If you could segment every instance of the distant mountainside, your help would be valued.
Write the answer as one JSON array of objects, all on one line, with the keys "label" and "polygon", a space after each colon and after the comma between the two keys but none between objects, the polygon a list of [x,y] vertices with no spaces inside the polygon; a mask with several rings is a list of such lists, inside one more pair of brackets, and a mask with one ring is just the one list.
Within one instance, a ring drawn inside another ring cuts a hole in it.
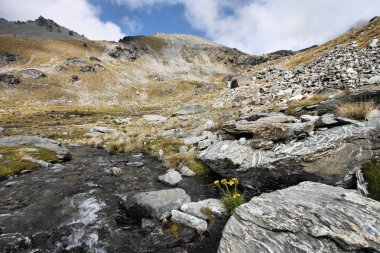
[{"label": "distant mountainside", "polygon": [[76,40],[88,40],[86,37],[64,27],[59,25],[52,20],[40,16],[39,18],[34,21],[28,21],[24,22],[18,21],[14,22],[5,20],[7,19],[0,18],[0,34],[15,35],[27,36],[41,38],[53,39]]}]

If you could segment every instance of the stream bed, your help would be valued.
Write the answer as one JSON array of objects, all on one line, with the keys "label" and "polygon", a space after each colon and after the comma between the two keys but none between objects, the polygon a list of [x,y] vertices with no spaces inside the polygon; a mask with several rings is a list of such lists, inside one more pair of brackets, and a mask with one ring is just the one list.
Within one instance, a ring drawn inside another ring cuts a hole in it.
[{"label": "stream bed", "polygon": [[[123,210],[123,201],[126,197],[139,192],[153,191],[171,188],[164,185],[157,180],[159,175],[164,174],[166,170],[158,159],[143,153],[111,154],[105,150],[83,146],[75,147],[68,147],[72,155],[72,160],[50,168],[42,168],[18,175],[10,179],[0,181],[0,252],[92,252],[97,253],[112,252],[216,252],[220,239],[222,230],[228,218],[219,219],[211,226],[205,234],[199,235],[193,230],[185,227],[177,231],[170,230],[170,224],[166,224],[153,219],[133,219],[128,217]],[[210,180],[202,177],[184,177],[177,187],[183,188],[193,201],[218,197],[218,192],[210,186]],[[111,167],[117,167],[123,170],[121,175],[116,176],[111,173]],[[138,163],[143,163],[142,167],[138,167]]]}]

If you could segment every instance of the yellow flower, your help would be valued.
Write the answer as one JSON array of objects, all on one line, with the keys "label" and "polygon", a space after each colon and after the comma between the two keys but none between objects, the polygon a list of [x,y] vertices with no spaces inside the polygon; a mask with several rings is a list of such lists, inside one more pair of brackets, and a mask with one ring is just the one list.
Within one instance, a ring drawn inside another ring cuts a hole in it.
[{"label": "yellow flower", "polygon": [[230,186],[232,186],[236,183],[235,182],[231,180],[231,181],[228,182],[229,187]]},{"label": "yellow flower", "polygon": [[238,179],[236,178],[232,178],[231,181],[237,184],[238,183]]},{"label": "yellow flower", "polygon": [[239,198],[241,195],[237,193],[233,195],[233,198]]},{"label": "yellow flower", "polygon": [[216,186],[219,185],[220,181],[219,180],[215,180],[213,184]]},{"label": "yellow flower", "polygon": [[224,186],[225,185],[227,184],[227,180],[226,179],[222,179],[221,182]]}]

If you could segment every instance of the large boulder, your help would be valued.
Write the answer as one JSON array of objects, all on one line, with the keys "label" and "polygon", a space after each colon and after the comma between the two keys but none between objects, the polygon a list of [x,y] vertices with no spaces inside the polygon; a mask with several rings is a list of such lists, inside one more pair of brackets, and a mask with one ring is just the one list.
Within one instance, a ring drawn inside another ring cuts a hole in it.
[{"label": "large boulder", "polygon": [[380,252],[380,202],[364,197],[355,191],[312,182],[304,182],[296,186],[255,197],[249,202],[237,208],[225,227],[218,251],[219,253],[246,252],[314,252],[328,253],[349,252]]},{"label": "large boulder", "polygon": [[215,172],[227,178],[238,177],[247,186],[268,189],[277,189],[296,184],[302,181],[316,181],[334,185],[351,186],[353,179],[352,175],[363,165],[367,163],[374,157],[380,154],[380,117],[373,117],[367,123],[353,124],[331,128],[325,131],[318,131],[306,138],[287,144],[278,145],[271,150],[254,149],[246,145],[242,145],[237,141],[222,141],[214,144],[199,154],[199,159],[207,165]]},{"label": "large boulder", "polygon": [[184,203],[192,202],[190,198],[183,189],[179,188],[164,190],[139,193],[132,196],[131,199],[128,199],[126,205],[127,215],[134,217],[144,218],[156,218],[160,220],[167,218],[170,214],[171,210],[179,209]]},{"label": "large boulder", "polygon": [[24,146],[22,145],[29,146],[34,146],[48,149],[55,152],[58,159],[64,161],[70,160],[71,158],[71,154],[67,148],[63,147],[61,143],[56,141],[45,138],[44,138],[37,136],[8,136],[10,137],[6,137],[0,138],[0,147],[7,147]]}]

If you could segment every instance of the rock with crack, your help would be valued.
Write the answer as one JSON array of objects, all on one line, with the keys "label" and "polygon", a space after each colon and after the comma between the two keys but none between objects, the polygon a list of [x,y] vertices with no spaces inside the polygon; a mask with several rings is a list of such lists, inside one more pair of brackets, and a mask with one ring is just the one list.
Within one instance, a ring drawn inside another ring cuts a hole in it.
[{"label": "rock with crack", "polygon": [[355,191],[312,182],[304,182],[296,186],[255,197],[249,202],[237,208],[225,227],[218,251],[219,253],[246,252],[319,252],[323,253],[364,252],[380,252],[380,202],[364,197]]},{"label": "rock with crack", "polygon": [[178,185],[179,182],[182,181],[182,177],[180,173],[173,169],[169,169],[165,174],[158,177],[158,180],[165,184],[170,186],[174,186]]},{"label": "rock with crack", "polygon": [[139,193],[134,195],[129,199],[126,200],[126,212],[128,216],[136,217],[155,218],[162,220],[170,216],[170,211],[178,209],[185,203],[191,202],[190,198],[183,189],[179,188],[164,190]]},{"label": "rock with crack", "polygon": [[57,157],[59,160],[66,161],[71,159],[71,154],[68,149],[62,146],[60,142],[37,136],[8,136],[10,137],[6,137],[0,138],[0,147],[5,147],[28,146],[34,146],[48,149],[49,150],[56,152]]},{"label": "rock with crack", "polygon": [[207,229],[207,222],[194,216],[181,212],[177,210],[172,210],[171,213],[171,219],[174,221],[178,222],[187,226],[193,228],[200,234],[204,233]]},{"label": "rock with crack", "polygon": [[355,183],[353,176],[356,170],[373,159],[376,155],[380,155],[380,127],[379,116],[374,115],[369,121],[360,125],[353,124],[331,128],[325,131],[319,131],[308,137],[285,145],[279,145],[272,150],[254,149],[245,145],[240,145],[238,141],[220,141],[198,154],[198,158],[215,172],[227,178],[238,177],[245,186],[256,188],[270,189],[283,188],[304,181],[316,181],[334,185],[336,184],[348,187]]}]

